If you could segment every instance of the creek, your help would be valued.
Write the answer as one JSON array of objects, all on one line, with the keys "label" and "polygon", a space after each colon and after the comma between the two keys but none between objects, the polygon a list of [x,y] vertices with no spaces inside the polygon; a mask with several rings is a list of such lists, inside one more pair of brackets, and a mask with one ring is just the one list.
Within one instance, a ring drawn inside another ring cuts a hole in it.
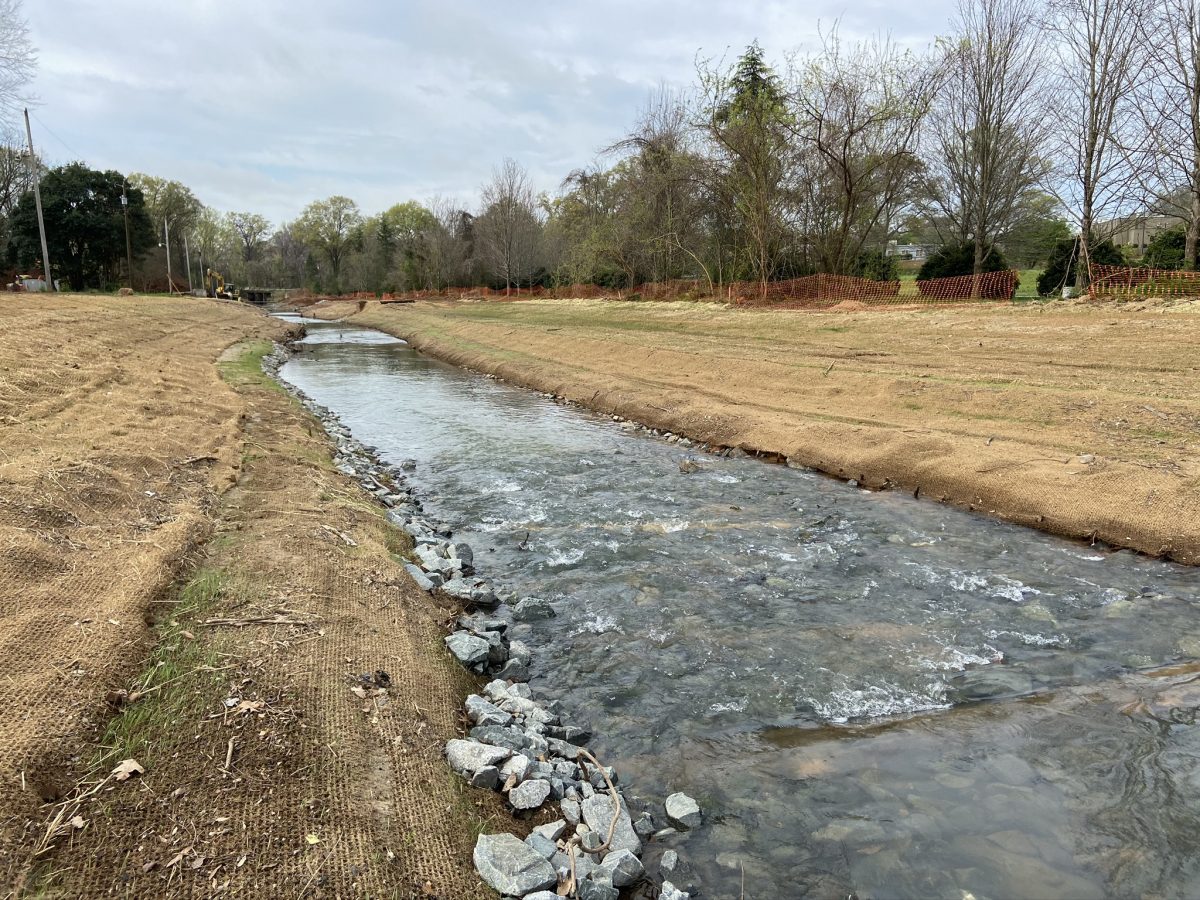
[{"label": "creek", "polygon": [[1194,569],[1048,536],[893,492],[868,492],[812,472],[754,460],[718,457],[421,355],[400,340],[353,325],[314,323],[280,375],[333,412],[389,463],[416,460],[410,479],[427,510],[473,547],[479,573],[513,592],[552,599],[558,617],[513,628],[534,651],[531,687],[560,701],[569,719],[595,730],[591,750],[618,770],[630,795],[659,799],[682,790],[699,801],[707,820],[699,830],[657,846],[679,849],[683,870],[672,880],[716,898],[744,897],[1200,897],[1200,629]]}]

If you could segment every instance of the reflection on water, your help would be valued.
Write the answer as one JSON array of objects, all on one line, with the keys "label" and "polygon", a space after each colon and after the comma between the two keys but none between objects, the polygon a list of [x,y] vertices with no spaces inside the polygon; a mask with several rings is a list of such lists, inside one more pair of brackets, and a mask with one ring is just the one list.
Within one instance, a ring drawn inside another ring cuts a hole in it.
[{"label": "reflection on water", "polygon": [[[597,752],[617,765],[633,793],[660,798],[677,789],[697,797],[710,815],[705,827],[686,839],[686,873],[714,897],[738,897],[743,870],[747,897],[839,896],[984,897],[1196,896],[1200,774],[1194,717],[1200,698],[1194,671],[1154,668],[1200,655],[1193,571],[1060,540],[891,493],[868,493],[808,472],[746,460],[717,459],[423,357],[399,341],[351,326],[321,324],[281,374],[340,415],[360,439],[391,461],[418,460],[413,478],[429,509],[474,546],[478,568],[505,587],[554,599],[559,617],[514,630],[538,651],[534,683],[595,729]],[[678,464],[690,454],[700,471],[683,475]]]}]

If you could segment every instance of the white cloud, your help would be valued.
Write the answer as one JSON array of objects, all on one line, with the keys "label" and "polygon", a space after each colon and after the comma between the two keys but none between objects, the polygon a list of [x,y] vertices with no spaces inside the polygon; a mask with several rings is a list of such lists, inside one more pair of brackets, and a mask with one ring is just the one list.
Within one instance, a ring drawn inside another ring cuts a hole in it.
[{"label": "white cloud", "polygon": [[587,163],[631,124],[644,97],[657,83],[689,84],[696,56],[733,56],[756,37],[774,58],[814,44],[820,23],[827,27],[840,17],[847,36],[888,28],[901,43],[925,44],[946,27],[950,0],[937,0],[916,10],[891,3],[708,2],[607,0],[581,5],[535,0],[519,4],[448,2],[213,0],[152,4],[139,0],[27,0],[26,13],[40,51],[36,140],[53,163],[81,157],[91,165],[176,178],[189,185],[203,201],[219,208],[261,211],[277,222],[295,216],[308,201],[335,193],[350,195],[367,211],[440,193],[469,202],[497,162],[510,155],[528,167],[539,189],[553,189],[570,169]]}]

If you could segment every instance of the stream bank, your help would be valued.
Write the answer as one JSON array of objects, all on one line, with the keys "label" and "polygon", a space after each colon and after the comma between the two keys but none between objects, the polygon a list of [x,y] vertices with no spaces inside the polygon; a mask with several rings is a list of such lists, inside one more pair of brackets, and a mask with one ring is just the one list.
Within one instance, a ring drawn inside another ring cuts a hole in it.
[{"label": "stream bank", "polygon": [[[1193,572],[1178,566],[1060,540],[891,492],[868,492],[801,470],[703,454],[680,438],[659,436],[451,366],[350,323],[313,328],[281,375],[338,415],[346,427],[392,466],[413,460],[406,478],[420,492],[425,515],[471,545],[474,568],[518,594],[548,600],[554,617],[509,625],[504,636],[530,647],[530,690],[558,701],[566,721],[595,733],[588,746],[617,769],[629,795],[660,798],[679,790],[699,800],[706,822],[686,839],[679,877],[716,896],[737,895],[743,876],[748,894],[837,896],[1022,895],[1118,896],[1154,890],[1183,897],[1196,874],[1189,836],[1195,834],[1196,730],[1155,724],[1190,721],[1200,700],[1189,685],[1200,651]],[[1148,756],[1166,777],[1146,786],[1135,762]]]},{"label": "stream bank", "polygon": [[771,454],[871,488],[892,488],[1050,533],[1124,547],[1190,564],[1200,563],[1200,401],[1193,387],[1200,346],[1194,311],[1131,312],[1082,308],[989,308],[870,313],[789,313],[724,309],[710,304],[619,303],[595,301],[526,301],[518,303],[443,303],[326,305],[319,314],[354,313],[354,322],[395,335],[444,360],[699,441]]}]

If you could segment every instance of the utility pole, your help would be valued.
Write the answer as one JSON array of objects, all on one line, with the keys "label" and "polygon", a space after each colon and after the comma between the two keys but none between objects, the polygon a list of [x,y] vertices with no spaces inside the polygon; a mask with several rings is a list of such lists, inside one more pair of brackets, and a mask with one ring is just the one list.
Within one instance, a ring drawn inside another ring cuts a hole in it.
[{"label": "utility pole", "polygon": [[132,259],[131,244],[128,213],[128,199],[126,193],[127,181],[123,176],[123,186],[121,198],[121,203],[123,208],[127,257],[127,273],[129,284],[129,289],[133,291],[132,270]]},{"label": "utility pole", "polygon": [[185,251],[185,262],[187,269],[188,287],[189,285],[189,293],[193,293],[192,271],[190,265],[190,257],[188,241],[185,233],[183,238]]},{"label": "utility pole", "polygon": [[42,251],[42,259],[45,276],[51,291],[57,290],[50,268],[48,249],[41,197],[37,163],[32,138],[28,108],[24,112],[29,148],[29,165],[32,178]]},{"label": "utility pole", "polygon": [[168,279],[168,295],[174,292],[171,269],[171,265],[169,241],[169,220],[164,217],[164,245],[166,252],[166,264]]}]

